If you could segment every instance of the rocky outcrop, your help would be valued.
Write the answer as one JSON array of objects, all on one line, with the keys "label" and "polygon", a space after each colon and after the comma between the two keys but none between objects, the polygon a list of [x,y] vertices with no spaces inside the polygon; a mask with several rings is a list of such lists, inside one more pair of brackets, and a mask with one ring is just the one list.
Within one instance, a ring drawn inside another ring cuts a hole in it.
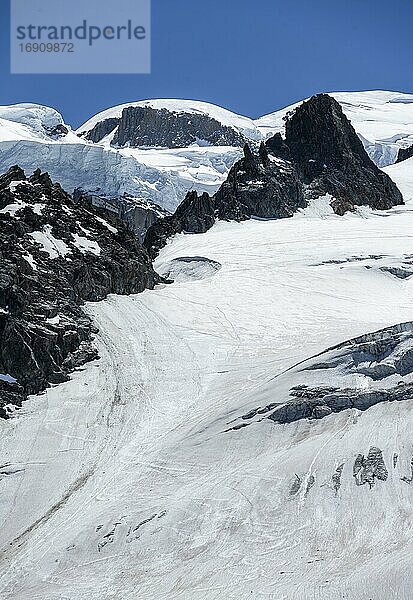
[{"label": "rocky outcrop", "polygon": [[[253,409],[240,417],[240,421],[228,430],[238,429],[263,418],[268,418],[277,424],[288,424],[304,419],[318,420],[349,409],[365,411],[380,403],[408,401],[413,399],[413,385],[411,378],[413,371],[413,322],[399,324],[346,341],[288,370],[285,375],[291,382],[298,381],[295,385],[291,385],[287,397],[275,398],[274,402]],[[366,383],[357,387],[346,386],[346,374]],[[308,378],[321,383],[308,385]],[[330,385],[324,385],[327,380]]]},{"label": "rocky outcrop", "polygon": [[97,143],[116,128],[111,144],[114,146],[183,148],[195,143],[219,146],[242,146],[246,140],[238,131],[221,123],[208,115],[182,112],[175,112],[165,109],[156,109],[149,106],[142,107],[131,106],[123,108],[121,117],[104,119],[98,123],[89,131],[83,134],[85,138]]},{"label": "rocky outcrop", "polygon": [[81,137],[84,137],[89,140],[96,143],[100,142],[104,138],[112,132],[117,126],[119,122],[119,118],[108,118],[98,122],[92,129],[85,134],[81,134]]},{"label": "rocky outcrop", "polygon": [[244,158],[237,162],[230,171],[228,177],[214,197],[217,218],[225,220],[233,219],[240,220],[254,216],[262,218],[284,218],[292,216],[297,209],[305,207],[304,191],[294,166],[291,162],[273,156],[264,144],[261,144],[258,155],[254,155],[247,144],[244,148]]},{"label": "rocky outcrop", "polygon": [[353,127],[345,115],[339,103],[333,98],[325,94],[320,94],[303,103],[286,122],[285,143],[289,150],[290,156],[306,187],[306,198],[315,198],[329,193],[336,201],[335,210],[340,213],[347,210],[351,207],[365,205],[375,209],[384,210],[403,203],[402,195],[392,180],[371,161]]},{"label": "rocky outcrop", "polygon": [[144,245],[152,259],[156,257],[160,249],[166,245],[168,239],[174,235],[183,231],[195,233],[203,233],[212,227],[215,221],[215,209],[214,200],[206,192],[199,196],[196,191],[188,193],[184,200],[178,207],[174,214],[166,217],[155,222],[148,230],[144,239]]},{"label": "rocky outcrop", "polygon": [[[202,195],[202,202],[194,201],[194,195],[188,195],[172,217],[165,223],[156,223],[149,229],[144,243],[154,257],[168,237],[182,231],[201,232],[212,225],[215,219],[239,221],[253,217],[268,218],[290,218],[297,210],[306,206],[309,200],[330,195],[332,209],[339,215],[363,205],[376,209],[384,210],[403,203],[402,195],[392,180],[371,161],[351,124],[346,117],[337,101],[323,93],[300,105],[287,121],[285,139],[278,133],[260,146],[258,153],[254,153],[248,145],[244,145],[244,156],[231,169],[226,180],[216,194],[209,200]],[[181,214],[186,215],[181,223]]]},{"label": "rocky outcrop", "polygon": [[355,461],[353,469],[353,475],[357,486],[368,484],[371,489],[375,484],[377,480],[386,481],[388,477],[388,471],[383,458],[383,454],[381,449],[376,447],[370,447],[367,457],[359,453]]},{"label": "rocky outcrop", "polygon": [[406,148],[400,148],[397,156],[396,163],[398,163],[413,157],[413,145],[410,146]]},{"label": "rocky outcrop", "polygon": [[341,411],[353,408],[359,410],[364,411],[379,403],[409,400],[413,399],[413,384],[406,383],[387,389],[374,389],[365,391],[356,389],[344,388],[329,392],[322,388],[307,388],[303,385],[300,389],[294,388],[290,392],[294,399],[276,408],[268,418],[280,424],[290,423],[303,419],[320,419]]},{"label": "rocky outcrop", "polygon": [[37,171],[28,179],[19,167],[13,167],[0,178],[0,381],[0,416],[8,416],[8,404],[19,405],[26,395],[44,390],[50,383],[58,383],[66,380],[70,371],[87,361],[96,357],[96,351],[90,344],[95,328],[80,306],[85,301],[98,301],[113,293],[126,294],[139,292],[154,286],[160,279],[153,270],[149,257],[136,238],[120,221],[100,214],[95,207],[76,202],[44,173]]}]

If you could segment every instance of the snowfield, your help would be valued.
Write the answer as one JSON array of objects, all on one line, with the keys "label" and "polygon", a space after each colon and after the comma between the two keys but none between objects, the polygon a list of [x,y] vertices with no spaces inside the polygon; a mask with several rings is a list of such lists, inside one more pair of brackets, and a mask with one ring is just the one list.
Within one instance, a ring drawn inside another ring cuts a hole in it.
[{"label": "snowfield", "polygon": [[[412,401],[381,403],[363,412],[352,408],[319,420],[300,420],[283,426],[263,417],[246,427],[232,429],[246,413],[268,402],[281,403],[299,376],[312,383],[315,376],[300,370],[300,363],[349,338],[412,320],[412,278],[401,279],[381,268],[408,260],[413,254],[413,180],[411,159],[387,169],[403,190],[407,204],[382,213],[364,209],[341,218],[330,213],[324,198],[291,219],[217,224],[204,235],[177,235],[160,254],[155,266],[164,273],[179,262],[179,281],[132,297],[115,297],[86,307],[100,329],[97,338],[101,359],[75,373],[71,381],[30,399],[13,419],[0,422],[1,545],[0,594],[6,600],[194,600],[198,599],[351,600],[410,600],[412,587],[413,513],[411,476],[413,411]],[[354,470],[358,455],[369,456],[372,448],[380,450],[388,476],[370,485],[358,485]],[[356,375],[353,383],[362,390],[373,385],[368,375]],[[348,376],[335,368],[330,384],[348,384]],[[197,257],[187,278],[182,258]],[[207,271],[205,258],[222,267]]]}]

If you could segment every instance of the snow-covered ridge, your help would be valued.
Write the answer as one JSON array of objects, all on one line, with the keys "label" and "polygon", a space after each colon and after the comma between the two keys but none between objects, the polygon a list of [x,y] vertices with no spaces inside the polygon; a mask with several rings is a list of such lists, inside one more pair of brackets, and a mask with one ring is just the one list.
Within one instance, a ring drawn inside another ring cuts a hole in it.
[{"label": "snow-covered ridge", "polygon": [[17,141],[24,140],[48,143],[76,143],[78,139],[69,126],[65,124],[62,116],[58,111],[53,108],[31,103],[20,103],[22,104],[0,106],[0,143],[4,141]]},{"label": "snow-covered ridge", "polygon": [[246,137],[252,140],[259,140],[262,136],[254,121],[250,118],[239,115],[221,107],[205,102],[192,100],[178,99],[154,99],[128,103],[110,108],[99,113],[87,121],[77,129],[77,134],[89,131],[98,123],[106,119],[113,118],[120,118],[123,110],[130,107],[139,108],[149,107],[158,110],[166,109],[170,112],[179,113],[200,114],[209,116],[225,126],[234,128]]},{"label": "snow-covered ridge", "polygon": [[[69,192],[79,187],[88,192],[114,200],[126,194],[139,200],[157,204],[172,212],[190,190],[214,194],[225,179],[230,168],[241,155],[241,148],[226,146],[208,146],[196,144],[183,148],[114,148],[110,146],[110,135],[100,143],[92,143],[74,133],[55,109],[33,104],[20,104],[0,107],[0,171],[4,172],[16,163],[29,172],[37,168],[46,171]],[[371,158],[381,167],[394,163],[399,149],[413,144],[413,95],[395,92],[374,91],[370,92],[341,92],[332,94],[341,104],[363,142]],[[285,115],[299,105],[298,103],[255,120],[237,114],[209,103],[190,100],[171,100],[157,99],[124,104],[101,112],[90,119],[76,131],[83,133],[105,119],[120,116],[124,107],[147,107],[174,112],[208,116],[233,129],[252,142],[256,143],[283,129]]]}]

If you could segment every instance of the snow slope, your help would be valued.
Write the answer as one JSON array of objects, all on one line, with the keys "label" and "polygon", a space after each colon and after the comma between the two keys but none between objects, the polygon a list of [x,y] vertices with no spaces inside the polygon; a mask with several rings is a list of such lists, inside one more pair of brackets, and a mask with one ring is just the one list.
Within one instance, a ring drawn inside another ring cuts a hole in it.
[{"label": "snow slope", "polygon": [[[401,178],[408,204],[382,213],[365,210],[338,218],[316,205],[291,219],[217,224],[204,235],[177,235],[160,254],[156,266],[165,273],[177,257],[205,257],[222,266],[208,277],[190,278],[132,297],[113,297],[87,308],[99,327],[98,342],[101,359],[75,374],[72,380],[31,399],[12,421],[0,421],[2,546],[0,577],[1,596],[8,600],[133,600],[255,599],[300,600],[411,600],[413,533],[412,487],[408,482],[412,455],[413,404],[409,401],[379,404],[363,413],[353,408],[317,421],[304,420],[281,426],[265,418],[241,429],[226,431],[247,412],[261,405],[262,400],[282,401],[298,370],[293,366],[349,338],[412,319],[412,279],[399,279],[378,268],[413,255],[413,189],[409,161],[388,168]],[[389,476],[372,487],[356,485],[352,467],[358,453],[366,456],[372,446],[380,448]],[[331,478],[343,464],[339,490],[335,494]],[[361,389],[371,384],[365,375],[356,379]],[[297,477],[304,483],[297,491]]]},{"label": "snow slope", "polygon": [[[367,91],[365,92],[335,92],[330,94],[341,104],[344,111],[362,140],[371,158],[378,166],[383,167],[395,162],[399,148],[410,147],[413,143],[413,95],[387,91]],[[283,131],[284,125],[284,117],[302,103],[300,102],[273,113],[262,117],[254,122],[264,136],[268,137],[278,131]]]}]

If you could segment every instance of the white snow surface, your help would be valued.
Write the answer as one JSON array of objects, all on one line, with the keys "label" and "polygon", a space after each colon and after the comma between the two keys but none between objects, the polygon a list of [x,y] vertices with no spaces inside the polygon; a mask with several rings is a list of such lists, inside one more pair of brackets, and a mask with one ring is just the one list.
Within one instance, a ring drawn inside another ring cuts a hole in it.
[{"label": "white snow surface", "polygon": [[55,237],[51,232],[52,228],[50,225],[45,225],[41,231],[34,231],[28,235],[33,238],[34,242],[40,245],[44,251],[48,253],[51,259],[57,258],[61,255],[63,257],[71,253],[70,249],[63,240]]},{"label": "white snow surface", "polygon": [[79,234],[74,233],[72,234],[74,241],[74,245],[84,254],[88,252],[92,253],[99,256],[101,252],[101,248],[97,242],[88,238],[84,236],[80,236]]},{"label": "white snow surface", "polygon": [[[280,600],[410,600],[412,587],[413,516],[412,487],[401,478],[409,475],[412,455],[413,402],[383,403],[363,412],[352,409],[315,421],[304,420],[282,426],[265,419],[235,431],[226,431],[234,421],[266,400],[282,403],[293,377],[288,370],[299,362],[349,338],[412,319],[413,280],[401,280],[366,266],[363,256],[383,256],[395,261],[413,253],[413,186],[408,161],[390,168],[394,177],[401,175],[407,204],[388,211],[351,214],[341,217],[327,213],[323,198],[317,208],[290,219],[218,224],[203,235],[178,235],[170,241],[155,263],[160,267],[180,257],[206,257],[223,265],[212,277],[164,285],[132,297],[114,296],[86,308],[99,328],[97,339],[100,358],[74,374],[71,380],[29,400],[9,421],[0,420],[1,545],[0,594],[6,600],[219,600],[275,599]],[[381,448],[390,476],[373,487],[355,485],[352,468],[358,453],[366,455],[372,445]],[[344,463],[338,496],[331,489],[331,475]],[[297,473],[307,485],[294,498],[289,494]],[[370,384],[365,375],[358,378],[360,388]],[[345,262],[354,255],[362,260]]]}]

